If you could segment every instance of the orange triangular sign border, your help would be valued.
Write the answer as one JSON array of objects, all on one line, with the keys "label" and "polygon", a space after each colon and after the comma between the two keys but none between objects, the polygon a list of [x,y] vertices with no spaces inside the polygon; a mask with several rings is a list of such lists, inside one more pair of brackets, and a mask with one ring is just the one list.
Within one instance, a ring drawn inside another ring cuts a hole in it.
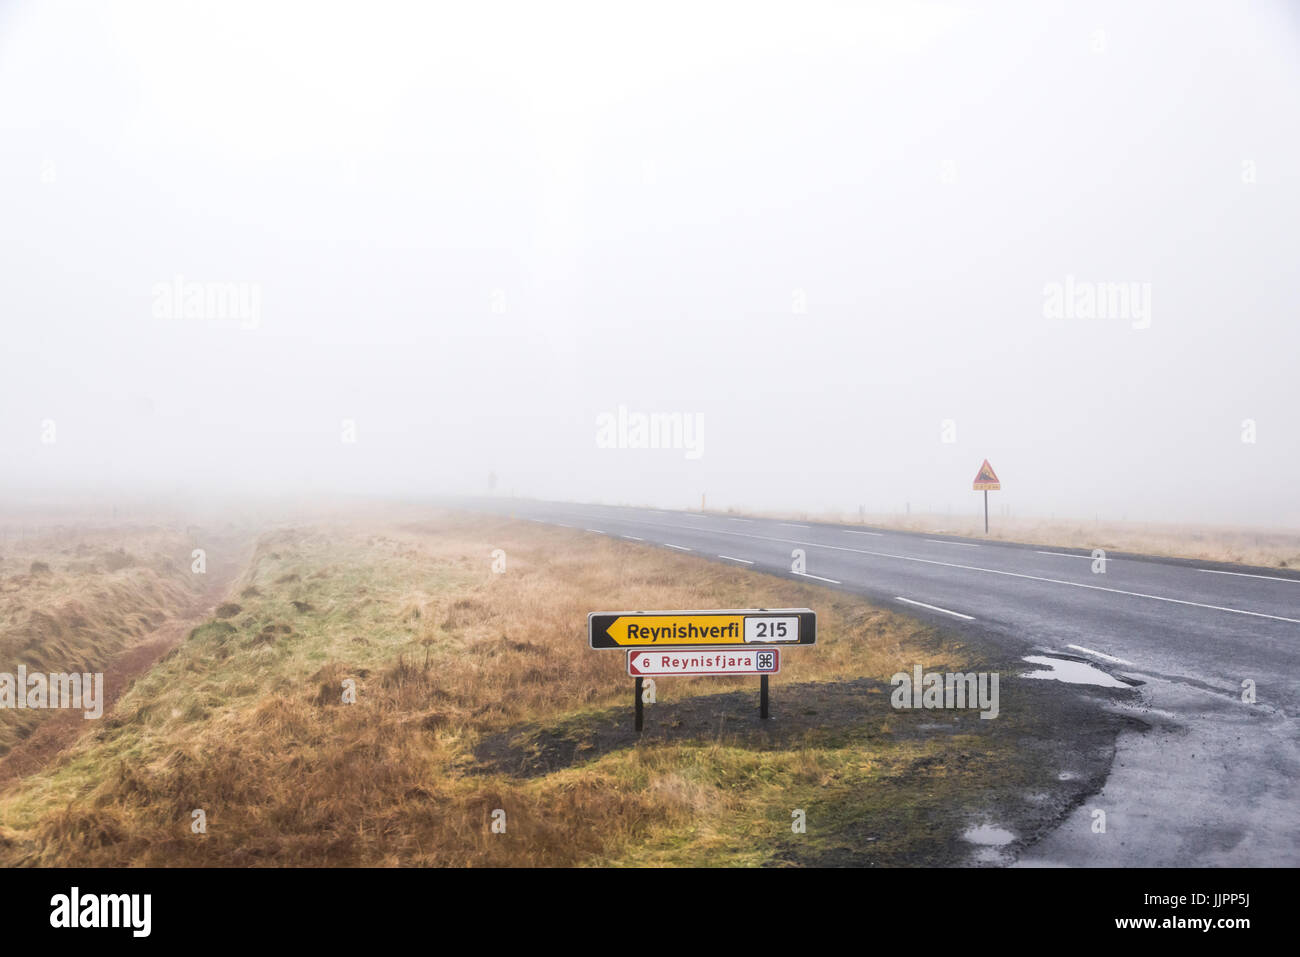
[{"label": "orange triangular sign border", "polygon": [[985,459],[974,480],[973,485],[973,490],[1000,490],[1000,481],[987,459]]}]

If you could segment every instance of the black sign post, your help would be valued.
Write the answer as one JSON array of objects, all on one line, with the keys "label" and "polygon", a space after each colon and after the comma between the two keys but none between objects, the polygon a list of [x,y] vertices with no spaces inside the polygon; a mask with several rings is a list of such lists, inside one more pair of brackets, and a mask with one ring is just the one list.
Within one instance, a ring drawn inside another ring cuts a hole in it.
[{"label": "black sign post", "polygon": [[644,711],[643,692],[643,677],[637,676],[634,680],[634,705],[635,729],[638,734],[642,732],[643,728]]}]

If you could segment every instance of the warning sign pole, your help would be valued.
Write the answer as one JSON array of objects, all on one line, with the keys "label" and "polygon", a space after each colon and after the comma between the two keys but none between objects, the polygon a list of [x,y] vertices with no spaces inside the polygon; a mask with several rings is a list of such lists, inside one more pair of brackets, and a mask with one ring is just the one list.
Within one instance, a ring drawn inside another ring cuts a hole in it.
[{"label": "warning sign pole", "polygon": [[982,464],[973,482],[973,489],[984,493],[984,529],[986,536],[989,531],[988,504],[988,491],[1001,489],[1000,481],[986,458]]}]

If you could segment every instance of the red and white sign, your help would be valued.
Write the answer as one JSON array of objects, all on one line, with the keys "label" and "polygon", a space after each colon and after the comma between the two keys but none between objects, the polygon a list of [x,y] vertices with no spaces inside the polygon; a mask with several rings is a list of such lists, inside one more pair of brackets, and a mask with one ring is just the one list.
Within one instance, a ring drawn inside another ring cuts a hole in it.
[{"label": "red and white sign", "polygon": [[670,650],[629,650],[628,655],[628,674],[634,677],[651,676],[725,675],[773,674],[779,672],[780,653],[778,648],[677,648]]},{"label": "red and white sign", "polygon": [[1000,490],[1000,481],[987,459],[985,459],[982,464],[978,473],[973,482],[973,490]]}]

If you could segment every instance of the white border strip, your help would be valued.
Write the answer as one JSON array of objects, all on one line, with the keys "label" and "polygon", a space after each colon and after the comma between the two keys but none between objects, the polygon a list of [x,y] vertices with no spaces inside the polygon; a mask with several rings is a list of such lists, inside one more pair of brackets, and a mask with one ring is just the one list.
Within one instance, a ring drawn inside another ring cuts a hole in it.
[{"label": "white border strip", "polygon": [[896,596],[896,600],[942,613],[965,620],[974,620],[974,616],[967,615],[918,601],[899,596]]}]

